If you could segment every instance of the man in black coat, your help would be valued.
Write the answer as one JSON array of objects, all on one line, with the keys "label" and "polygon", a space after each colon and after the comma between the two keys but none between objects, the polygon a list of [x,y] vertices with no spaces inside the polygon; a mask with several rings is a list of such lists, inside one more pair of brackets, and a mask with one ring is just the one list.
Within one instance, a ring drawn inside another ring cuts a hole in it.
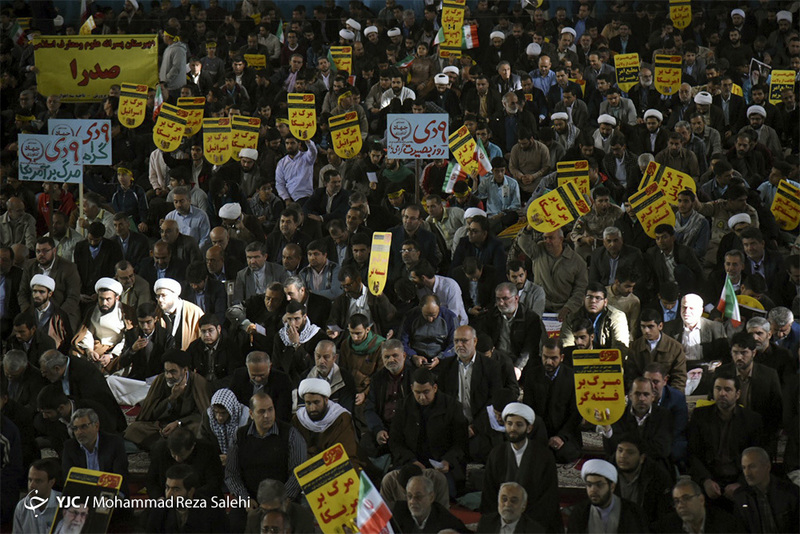
[{"label": "man in black coat", "polygon": [[24,312],[19,314],[14,318],[13,325],[13,333],[6,341],[5,346],[5,350],[22,350],[27,356],[30,364],[35,367],[39,367],[39,359],[41,355],[50,350],[56,349],[56,344],[52,337],[49,336],[47,330],[37,327],[34,313]]},{"label": "man in black coat", "polygon": [[94,295],[94,282],[103,277],[113,278],[116,273],[115,264],[124,258],[122,250],[116,240],[104,237],[105,227],[102,222],[96,221],[89,226],[86,240],[81,241],[76,244],[74,252],[74,262],[80,273],[82,281],[81,294],[87,296]]},{"label": "man in black coat", "polygon": [[115,236],[112,240],[116,241],[123,253],[123,258],[135,266],[138,265],[141,260],[149,255],[150,244],[148,238],[143,233],[136,231],[131,231],[129,218],[126,213],[117,213],[114,217],[114,222]]},{"label": "man in black coat", "polygon": [[[467,312],[471,322],[478,322],[481,316],[494,306],[494,290],[498,282],[496,270],[493,265],[482,265],[476,257],[465,257],[461,266],[454,269],[451,277],[458,283],[461,290],[464,307]],[[472,281],[477,283],[477,301],[474,300],[470,289]]]},{"label": "man in black coat", "polygon": [[155,302],[145,302],[138,305],[137,310],[137,317],[138,327],[126,330],[124,336],[125,342],[119,360],[119,368],[131,367],[126,378],[144,381],[163,372],[163,364],[161,358],[167,347],[169,334],[161,322],[156,320],[157,314],[157,306]]},{"label": "man in black coat", "polygon": [[166,474],[169,468],[178,464],[188,465],[193,469],[198,479],[198,488],[207,496],[216,495],[221,496],[224,482],[224,473],[220,458],[213,446],[205,441],[197,438],[192,432],[185,428],[178,428],[168,436],[167,440],[160,440],[153,448],[151,452],[146,484],[148,497],[154,499],[163,497],[165,493]]},{"label": "man in black coat", "polygon": [[536,521],[524,514],[528,500],[526,491],[521,485],[515,482],[507,482],[502,484],[498,495],[497,512],[482,514],[477,527],[477,533],[496,534],[504,528],[503,532],[511,532],[525,534],[546,532],[545,528]]},{"label": "man in black coat", "polygon": [[36,409],[36,401],[38,393],[47,383],[41,375],[40,371],[29,362],[27,356],[23,351],[15,350],[10,350],[3,355],[2,366],[0,370],[0,378],[8,387],[8,398],[23,406],[27,406]]},{"label": "man in black coat", "polygon": [[201,317],[198,323],[200,334],[199,338],[192,342],[186,350],[191,358],[191,365],[195,372],[204,377],[215,390],[222,383],[227,383],[237,368],[244,367],[244,358],[234,339],[223,331],[220,319],[215,314],[208,314]]},{"label": "man in black coat", "polygon": [[641,507],[647,517],[649,525],[653,523],[670,513],[672,509],[670,501],[672,475],[658,462],[648,457],[643,452],[642,439],[635,433],[629,433],[620,437],[614,456],[614,463],[618,472],[618,480],[615,490],[617,495],[634,503]]},{"label": "man in black coat", "polygon": [[12,320],[21,310],[18,295],[20,288],[23,273],[22,269],[14,265],[14,251],[9,247],[2,247],[0,250],[0,274],[3,278],[3,282],[6,298],[4,305],[6,309],[0,309],[0,331],[7,332],[12,328]]},{"label": "man in black coat", "polygon": [[639,274],[637,283],[646,284],[648,276],[643,276],[647,271],[641,251],[635,247],[625,244],[621,230],[615,227],[607,227],[603,232],[603,247],[596,248],[591,255],[589,274],[589,282],[598,282],[606,286],[613,285],[616,272],[623,267]]},{"label": "man in black coat", "polygon": [[189,265],[186,271],[186,277],[181,294],[181,298],[201,308],[206,315],[213,314],[222,322],[225,318],[225,312],[228,306],[228,297],[225,286],[222,282],[209,275],[206,265],[200,261]]},{"label": "man in black coat", "polygon": [[[186,263],[182,262],[173,256],[169,246],[165,241],[158,241],[153,245],[152,252],[152,257],[145,257],[140,263],[136,270],[140,276],[146,280],[151,289],[159,278],[169,278],[180,281],[184,280],[186,268]],[[159,274],[163,271],[163,275]]]},{"label": "man in black coat", "polygon": [[800,489],[789,481],[770,475],[771,461],[769,454],[762,448],[753,447],[744,450],[741,459],[742,468],[746,484],[737,489],[733,496],[735,516],[746,526],[748,532],[798,532],[800,521],[798,508],[800,504]]},{"label": "man in black coat", "polygon": [[328,169],[323,176],[324,187],[316,188],[303,207],[304,212],[308,218],[326,223],[333,219],[340,219],[344,221],[346,213],[349,208],[349,201],[350,192],[346,190],[342,189],[342,178],[338,170],[334,169]]},{"label": "man in black coat", "polygon": [[393,508],[393,520],[399,528],[399,532],[408,533],[437,533],[443,530],[454,530],[460,533],[466,533],[470,532],[460,520],[454,516],[441,504],[435,501],[434,483],[429,478],[422,476],[415,476],[410,479],[406,485],[406,491],[407,501],[397,501]]},{"label": "man in black coat", "polygon": [[248,405],[252,396],[258,391],[263,391],[270,395],[274,404],[277,419],[287,423],[291,422],[292,414],[292,386],[288,375],[279,369],[274,367],[269,355],[265,352],[253,351],[246,356],[245,367],[240,367],[234,371],[228,387],[242,404]]},{"label": "man in black coat", "polygon": [[422,227],[423,219],[423,213],[419,205],[410,205],[403,209],[402,215],[403,221],[401,225],[393,227],[389,231],[392,235],[391,245],[390,266],[390,272],[399,272],[402,267],[401,252],[403,243],[410,239],[415,239],[422,254],[434,268],[438,268],[442,258],[442,253],[438,246],[435,235]]},{"label": "man in black coat", "polygon": [[158,533],[192,532],[217,533],[231,532],[224,508],[213,505],[213,502],[208,501],[208,497],[197,491],[197,478],[191,466],[184,464],[176,464],[168,469],[166,473],[165,496],[169,498],[193,499],[182,502],[195,502],[194,499],[203,500],[205,506],[196,506],[189,509],[178,507],[160,507],[150,511],[147,515],[147,532]]},{"label": "man in black coat", "polygon": [[581,417],[577,409],[575,398],[574,373],[570,367],[563,363],[564,358],[558,340],[549,338],[544,341],[541,358],[542,366],[531,367],[525,377],[523,402],[532,408],[544,422],[547,430],[548,444],[558,463],[566,463],[574,461],[581,455],[582,441],[580,429]]},{"label": "man in black coat", "polygon": [[656,532],[671,533],[679,532],[732,534],[746,532],[744,528],[736,518],[716,506],[706,507],[706,497],[698,484],[692,480],[684,478],[678,481],[671,492],[675,511],[654,525]]}]

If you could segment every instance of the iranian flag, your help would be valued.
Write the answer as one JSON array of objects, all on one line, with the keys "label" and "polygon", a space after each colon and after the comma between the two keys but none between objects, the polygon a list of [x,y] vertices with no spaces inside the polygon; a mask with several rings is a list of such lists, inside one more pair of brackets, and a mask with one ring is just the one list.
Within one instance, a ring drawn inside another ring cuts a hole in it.
[{"label": "iranian flag", "polygon": [[154,103],[153,117],[154,122],[157,118],[164,101],[163,98],[161,89],[161,85],[160,83],[156,85],[156,91]]},{"label": "iranian flag", "polygon": [[463,29],[462,48],[466,49],[470,49],[475,48],[479,46],[478,33],[477,26],[471,25],[464,25]]},{"label": "iranian flag", "polygon": [[391,512],[378,491],[377,491],[363,471],[360,476],[360,486],[356,522],[360,533],[365,534],[395,534],[389,522],[392,516]]},{"label": "iranian flag", "polygon": [[23,44],[24,36],[24,29],[20,25],[18,21],[15,21],[11,28],[9,33],[13,42],[20,46]]},{"label": "iranian flag", "polygon": [[436,35],[432,44],[433,45],[437,45],[444,41],[445,40],[443,27],[440,27]]},{"label": "iranian flag", "polygon": [[277,29],[276,36],[280,42],[280,43],[284,44],[285,38],[283,29],[284,23],[282,19],[279,22],[278,28]]},{"label": "iranian flag", "polygon": [[468,176],[467,174],[458,163],[450,161],[446,173],[446,178],[443,191],[448,194],[452,194],[454,184],[458,181],[467,180]]},{"label": "iranian flag", "polygon": [[742,324],[739,306],[735,291],[730,279],[726,276],[725,284],[722,290],[719,302],[716,309],[722,313],[724,318],[729,318],[733,326],[737,327]]},{"label": "iranian flag", "polygon": [[479,167],[479,175],[482,176],[487,174],[492,171],[492,166],[489,159],[488,155],[482,142],[480,139],[477,139],[476,148],[476,157]]},{"label": "iranian flag", "polygon": [[410,66],[413,62],[415,58],[414,57],[413,55],[409,55],[403,59],[396,64],[395,66],[399,68],[406,68]]}]

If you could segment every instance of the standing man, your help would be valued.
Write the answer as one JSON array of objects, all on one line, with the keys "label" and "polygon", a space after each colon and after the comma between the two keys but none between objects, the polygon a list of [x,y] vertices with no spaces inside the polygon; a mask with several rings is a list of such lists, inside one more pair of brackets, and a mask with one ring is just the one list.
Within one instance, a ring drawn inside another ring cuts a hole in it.
[{"label": "standing man", "polygon": [[289,135],[285,138],[286,156],[279,161],[275,171],[276,189],[279,195],[286,203],[295,202],[303,205],[313,192],[313,170],[317,155],[317,147],[312,140],[305,141],[307,148],[306,152],[300,153],[299,148],[299,142],[293,135]]},{"label": "standing man", "polygon": [[208,216],[205,212],[191,204],[191,195],[188,187],[184,186],[179,186],[173,190],[173,204],[175,209],[166,215],[166,220],[176,220],[180,234],[189,236],[195,239],[201,249],[209,243],[209,234],[211,229]]}]

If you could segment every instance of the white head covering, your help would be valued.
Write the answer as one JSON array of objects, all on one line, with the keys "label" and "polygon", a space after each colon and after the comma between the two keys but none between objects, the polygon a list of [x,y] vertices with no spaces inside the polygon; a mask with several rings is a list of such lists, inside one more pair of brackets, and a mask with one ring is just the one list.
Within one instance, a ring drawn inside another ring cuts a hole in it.
[{"label": "white head covering", "polygon": [[449,84],[450,80],[447,74],[442,73],[434,75],[434,80],[435,84]]},{"label": "white head covering", "polygon": [[157,292],[161,289],[165,289],[170,291],[177,295],[180,295],[182,290],[181,285],[178,281],[170,278],[161,278],[156,281],[154,285],[154,292]]},{"label": "white head covering", "polygon": [[55,27],[62,27],[64,23],[64,19],[62,15],[58,15],[53,19],[53,23]]},{"label": "white head covering", "polygon": [[557,120],[563,120],[568,121],[569,117],[567,113],[565,112],[557,112],[552,114],[550,118],[554,121]]},{"label": "white head covering", "polygon": [[793,15],[790,11],[782,10],[783,11],[778,11],[776,15],[776,21],[786,20],[790,23],[791,23],[793,19]]},{"label": "white head covering", "polygon": [[308,393],[317,394],[329,398],[331,394],[331,386],[326,380],[318,378],[306,378],[299,383],[298,394],[301,399]]},{"label": "white head covering", "polygon": [[365,36],[367,36],[372,33],[378,33],[378,30],[376,26],[367,26],[369,27],[365,28],[363,32]]},{"label": "white head covering", "polygon": [[355,36],[354,32],[351,31],[346,29],[341,29],[339,32],[339,36],[347,40],[352,40],[356,37]]},{"label": "white head covering", "polygon": [[604,460],[598,459],[592,459],[585,462],[581,470],[581,477],[585,482],[588,475],[598,475],[604,477],[613,483],[617,483],[617,470],[612,464]]},{"label": "white head covering", "polygon": [[529,56],[539,56],[541,53],[541,47],[542,46],[537,43],[530,43],[526,48],[526,54]]},{"label": "white head covering", "polygon": [[394,37],[398,36],[402,33],[400,29],[396,27],[393,27],[387,31],[387,35],[390,37]]},{"label": "white head covering", "polygon": [[608,124],[612,126],[616,126],[617,123],[616,118],[608,114],[601,114],[598,118],[598,124]]},{"label": "white head covering", "polygon": [[740,213],[731,216],[728,220],[728,227],[732,229],[738,224],[743,223],[751,224],[751,217],[746,213]]},{"label": "white head covering", "polygon": [[351,27],[356,31],[361,31],[362,27],[360,23],[354,19],[350,18],[346,20],[346,25],[350,26]]},{"label": "white head covering", "polygon": [[256,149],[248,148],[242,148],[239,153],[239,158],[248,158],[254,160],[258,160],[258,152]]},{"label": "white head covering", "polygon": [[575,38],[577,35],[575,30],[571,27],[569,27],[567,26],[562,29],[561,33],[569,33]]},{"label": "white head covering", "polygon": [[503,421],[509,415],[516,415],[521,417],[526,420],[528,424],[533,425],[535,420],[535,414],[532,408],[525,404],[518,402],[511,402],[502,410],[502,415]]},{"label": "white head covering", "polygon": [[644,114],[644,119],[646,119],[650,117],[655,117],[659,122],[663,121],[663,114],[659,111],[655,109],[648,109]]},{"label": "white head covering", "polygon": [[41,274],[36,274],[31,278],[30,285],[31,290],[35,285],[43,286],[47,288],[51,291],[55,291],[55,280],[49,276]]},{"label": "white head covering", "polygon": [[459,72],[459,71],[458,67],[454,66],[450,65],[452,66],[445,66],[442,72],[446,74],[448,73],[452,73],[458,76]]},{"label": "white head covering", "polygon": [[757,114],[763,117],[764,118],[766,118],[766,111],[763,106],[759,105],[752,105],[748,108],[747,113],[748,118],[751,114]]},{"label": "white head covering", "polygon": [[733,9],[730,13],[731,17],[735,15],[738,15],[742,17],[742,18],[746,18],[746,16],[745,12],[741,9],[737,8],[738,9]]},{"label": "white head covering", "polygon": [[504,33],[500,31],[494,31],[490,33],[490,39],[499,38],[504,39],[505,41],[506,37]]},{"label": "white head covering", "polygon": [[117,296],[121,295],[123,291],[123,287],[120,282],[112,278],[104,277],[96,281],[94,288],[96,293],[98,293],[102,290],[109,290],[114,292]]},{"label": "white head covering", "polygon": [[479,208],[473,207],[471,207],[466,210],[464,215],[465,219],[466,219],[477,216],[487,216],[487,213],[483,210]]},{"label": "white head covering", "polygon": [[708,105],[712,104],[713,98],[709,92],[705,91],[700,91],[702,92],[698,92],[694,98],[694,102],[697,104],[708,104]]},{"label": "white head covering", "polygon": [[129,0],[133,6],[135,10],[138,10],[139,8],[139,4],[138,0]]},{"label": "white head covering", "polygon": [[241,215],[242,212],[240,203],[227,203],[220,208],[218,214],[220,218],[227,219],[238,219]]}]

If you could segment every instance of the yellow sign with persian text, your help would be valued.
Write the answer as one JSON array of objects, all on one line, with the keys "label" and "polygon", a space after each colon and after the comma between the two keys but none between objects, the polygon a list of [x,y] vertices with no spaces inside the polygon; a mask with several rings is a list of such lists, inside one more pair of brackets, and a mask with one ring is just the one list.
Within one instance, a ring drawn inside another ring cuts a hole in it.
[{"label": "yellow sign with persian text", "polygon": [[667,196],[657,183],[650,183],[647,187],[638,191],[629,197],[629,202],[634,213],[648,236],[655,239],[655,228],[661,224],[675,225],[675,214],[671,206]]},{"label": "yellow sign with persian text", "polygon": [[121,125],[126,128],[136,128],[143,123],[147,109],[147,97],[149,89],[147,85],[141,85],[125,83],[121,85],[120,95],[120,99],[118,107],[118,119]]},{"label": "yellow sign with persian text", "polygon": [[170,104],[164,103],[161,107],[156,123],[153,129],[153,139],[156,147],[165,152],[173,152],[178,148],[186,130],[188,112]]},{"label": "yellow sign with persian text", "polygon": [[686,28],[691,24],[692,18],[691,0],[670,0],[669,6],[670,14],[670,18],[672,21],[675,29],[682,30]]},{"label": "yellow sign with persian text", "polygon": [[590,192],[589,171],[589,164],[587,160],[580,160],[576,161],[557,162],[557,173],[558,187],[568,183],[575,183],[582,194],[588,196]]},{"label": "yellow sign with persian text", "polygon": [[329,118],[329,128],[331,135],[335,153],[344,159],[350,159],[356,156],[361,151],[362,145],[362,137],[359,120],[356,111],[352,111]]},{"label": "yellow sign with persian text", "polygon": [[673,56],[667,55],[656,55],[654,59],[655,60],[654,85],[658,92],[664,95],[672,95],[677,93],[680,87],[682,74],[682,56],[677,55]]},{"label": "yellow sign with persian text", "polygon": [[330,46],[330,55],[333,62],[333,66],[336,71],[345,71],[349,74],[352,74],[352,47],[348,46]]},{"label": "yellow sign with persian text", "polygon": [[231,126],[231,118],[215,118],[203,119],[202,124],[204,155],[205,159],[214,165],[221,165],[225,163],[230,159],[232,150],[231,141],[232,137]]},{"label": "yellow sign with persian text", "polygon": [[640,67],[640,59],[638,53],[629,53],[627,54],[618,54],[614,56],[614,62],[617,79],[617,84],[622,91],[627,92],[638,82],[639,71]]},{"label": "yellow sign with persian text", "polygon": [[295,93],[291,93],[287,95],[287,102],[290,132],[300,140],[308,140],[312,138],[316,132],[317,126],[315,99],[315,94]]},{"label": "yellow sign with persian text", "polygon": [[626,400],[623,377],[623,361],[619,349],[603,349],[601,350],[574,350],[573,355],[574,378],[577,406],[581,416],[591,424],[609,426],[618,421],[624,414],[626,407]]},{"label": "yellow sign with persian text", "polygon": [[444,40],[439,43],[439,56],[443,58],[457,58],[461,56],[462,43],[465,6],[465,0],[444,0],[442,11],[442,22],[441,24]]},{"label": "yellow sign with persian text", "polygon": [[792,231],[797,227],[800,222],[800,189],[783,179],[779,184],[771,207],[771,211],[782,230],[787,231]]},{"label": "yellow sign with persian text", "polygon": [[341,534],[358,531],[355,525],[359,499],[360,479],[342,445],[338,443],[295,468],[294,473],[302,489],[310,508],[318,522],[321,531],[327,534]]},{"label": "yellow sign with persian text", "polygon": [[677,206],[678,202],[678,195],[681,191],[690,190],[696,194],[696,185],[694,179],[687,174],[657,163],[653,161],[649,163],[638,189],[643,189],[652,183],[656,183],[662,190],[665,194],[669,202],[673,206]]},{"label": "yellow sign with persian text", "polygon": [[530,205],[527,212],[528,222],[536,231],[544,233],[556,230],[572,222],[582,216],[590,212],[591,207],[581,193],[577,185],[573,183],[567,183],[534,200]]},{"label": "yellow sign with persian text", "polygon": [[186,128],[186,136],[190,136],[199,132],[201,127],[204,113],[205,101],[205,97],[182,97],[177,100],[178,107],[188,112]]},{"label": "yellow sign with persian text", "polygon": [[368,271],[368,288],[373,295],[380,296],[383,292],[386,283],[390,257],[392,234],[389,232],[375,232],[372,237],[372,241]]},{"label": "yellow sign with persian text", "polygon": [[467,174],[471,175],[479,171],[479,165],[477,159],[477,143],[465,125],[449,135],[449,143],[450,151]]},{"label": "yellow sign with persian text", "polygon": [[786,88],[793,89],[795,84],[796,72],[792,70],[773,70],[771,73],[769,95],[769,103],[776,104],[782,102],[782,91]]},{"label": "yellow sign with persian text", "polygon": [[239,151],[244,148],[257,149],[260,123],[260,119],[256,118],[241,116],[232,116],[231,129],[232,134],[231,141],[231,157],[236,161],[240,160]]}]

